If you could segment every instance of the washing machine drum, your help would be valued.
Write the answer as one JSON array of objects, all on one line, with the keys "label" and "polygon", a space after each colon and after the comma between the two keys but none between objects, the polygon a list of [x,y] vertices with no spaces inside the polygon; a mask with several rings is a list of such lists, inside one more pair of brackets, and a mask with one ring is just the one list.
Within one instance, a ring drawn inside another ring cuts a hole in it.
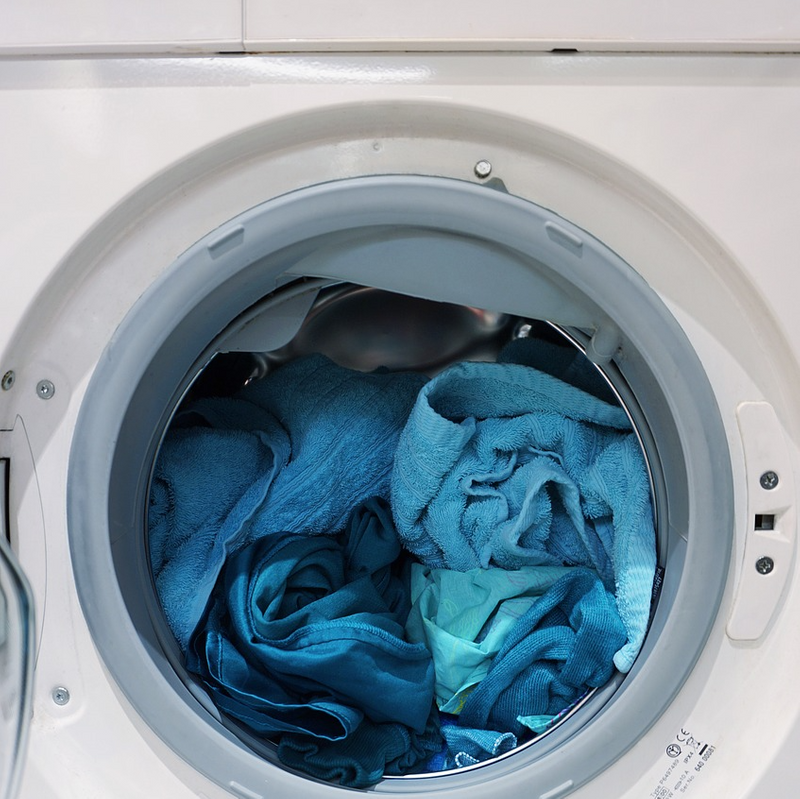
[{"label": "washing machine drum", "polygon": [[180,257],[130,310],[98,363],[79,416],[69,464],[68,517],[75,576],[82,605],[104,663],[144,726],[200,772],[235,794],[248,797],[326,793],[336,784],[413,793],[441,787],[468,790],[475,781],[530,779],[540,795],[564,796],[623,755],[671,702],[705,643],[724,585],[732,502],[723,429],[706,376],[679,324],[635,270],[587,232],[539,206],[496,189],[437,177],[373,177],[323,184],[270,200],[215,230]]}]

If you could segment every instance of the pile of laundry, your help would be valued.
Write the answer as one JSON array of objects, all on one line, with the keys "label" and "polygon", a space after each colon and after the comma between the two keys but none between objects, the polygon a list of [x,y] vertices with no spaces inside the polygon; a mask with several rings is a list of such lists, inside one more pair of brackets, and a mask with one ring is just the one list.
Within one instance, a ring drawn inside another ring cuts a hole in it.
[{"label": "pile of laundry", "polygon": [[297,358],[231,397],[199,400],[177,414],[160,451],[150,493],[149,542],[153,574],[165,616],[185,658],[186,668],[200,679],[220,710],[256,735],[274,742],[281,762],[304,773],[351,787],[368,787],[387,775],[440,771],[474,764],[515,748],[546,729],[588,691],[631,667],[646,635],[656,563],[655,539],[646,466],[627,416],[583,357],[554,358],[534,340],[517,340],[493,363],[458,362],[432,379],[412,372],[355,372],[318,355]]}]

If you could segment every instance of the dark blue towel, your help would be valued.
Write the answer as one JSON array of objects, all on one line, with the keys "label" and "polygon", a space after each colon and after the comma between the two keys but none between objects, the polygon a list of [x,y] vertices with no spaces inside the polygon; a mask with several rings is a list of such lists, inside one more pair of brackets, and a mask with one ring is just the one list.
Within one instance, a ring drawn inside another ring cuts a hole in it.
[{"label": "dark blue towel", "polygon": [[290,362],[262,380],[250,384],[234,398],[200,400],[179,416],[163,443],[156,466],[150,498],[149,543],[157,591],[171,628],[183,651],[198,622],[228,552],[260,538],[287,531],[297,534],[334,534],[343,529],[353,508],[373,495],[388,498],[390,476],[397,440],[425,376],[414,374],[364,373],[342,368],[323,356],[313,355]]},{"label": "dark blue towel", "polygon": [[457,716],[439,712],[439,716],[442,742],[439,750],[428,759],[425,765],[426,772],[435,772],[468,767],[499,756],[515,749],[519,743],[513,733],[504,733],[490,730],[468,729],[459,725]]},{"label": "dark blue towel", "polygon": [[497,362],[525,365],[546,373],[607,403],[615,405],[618,401],[606,380],[588,358],[560,335],[549,329],[546,323],[538,323],[538,331],[542,337],[527,337],[514,339],[505,346],[498,355]]},{"label": "dark blue towel", "polygon": [[286,535],[263,538],[244,547],[226,560],[205,626],[195,639],[186,666],[205,680],[219,707],[259,733],[293,731],[331,740],[350,736],[365,718],[376,723],[400,723],[419,735],[426,729],[433,701],[433,663],[424,645],[405,642],[403,627],[410,603],[405,575],[398,574],[400,549],[386,505],[373,499],[354,512],[348,530],[340,537]]},{"label": "dark blue towel", "polygon": [[431,714],[428,725],[423,733],[419,734],[400,724],[376,724],[365,720],[351,736],[341,741],[324,741],[306,736],[289,734],[281,737],[278,752],[279,758],[284,764],[318,778],[353,788],[366,788],[378,782],[384,775],[399,776],[421,770],[432,754],[441,748],[442,738],[437,722],[435,709]]},{"label": "dark blue towel", "polygon": [[577,569],[558,581],[523,615],[512,629],[484,679],[467,698],[459,717],[459,724],[464,727],[508,731],[520,737],[527,729],[517,718],[523,716],[556,715],[588,689],[603,685],[614,674],[613,655],[625,641],[626,632],[617,612],[614,597],[608,593],[597,576],[585,569]]}]

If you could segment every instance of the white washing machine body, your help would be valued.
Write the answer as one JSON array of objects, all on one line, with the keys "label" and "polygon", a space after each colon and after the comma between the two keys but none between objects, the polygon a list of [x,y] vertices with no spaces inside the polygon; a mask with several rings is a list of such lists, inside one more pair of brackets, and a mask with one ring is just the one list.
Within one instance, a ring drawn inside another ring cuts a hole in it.
[{"label": "white washing machine body", "polygon": [[[712,14],[692,28],[675,8],[666,20],[639,20],[623,3],[605,18],[553,18],[538,34],[529,9],[515,37],[515,4],[508,2],[477,36],[462,12],[392,36],[365,10],[355,37],[337,16],[307,5],[270,26],[264,6],[251,3],[248,28],[238,6],[185,41],[178,10],[151,16],[168,27],[128,34],[124,25],[80,29],[42,22],[42,36],[25,33],[29,12],[11,26],[1,59],[3,289],[0,293],[0,460],[4,463],[9,561],[18,561],[30,585],[35,623],[28,660],[11,649],[24,643],[25,606],[14,607],[12,581],[2,584],[9,615],[4,646],[19,675],[35,663],[32,684],[4,688],[7,709],[23,708],[22,733],[4,715],[19,755],[17,770],[5,774],[22,799],[327,795],[343,789],[306,780],[269,764],[253,778],[223,765],[241,746],[217,729],[187,754],[170,736],[172,707],[145,704],[113,656],[114,639],[97,619],[103,606],[125,607],[111,554],[87,567],[80,554],[95,542],[75,511],[101,493],[81,469],[84,451],[117,452],[117,439],[85,440],[87,399],[98,396],[97,380],[142,385],[148,365],[129,379],[125,369],[176,339],[160,332],[159,320],[196,313],[204,287],[174,280],[202,250],[208,282],[263,220],[277,220],[294,203],[321,203],[315,236],[348,226],[348,215],[369,214],[370,191],[396,215],[372,218],[371,225],[402,222],[402,197],[424,198],[402,223],[456,229],[459,204],[479,238],[482,204],[500,205],[493,231],[529,203],[551,215],[542,222],[554,246],[580,258],[598,242],[652,291],[685,336],[707,380],[720,426],[707,463],[685,467],[688,487],[716,485],[699,472],[718,469],[732,489],[718,498],[722,531],[708,538],[689,511],[685,530],[674,515],[670,535],[686,543],[685,563],[718,553],[718,586],[697,600],[711,603],[697,649],[672,653],[663,696],[657,695],[656,653],[629,680],[625,701],[655,708],[634,731],[609,725],[609,753],[595,749],[592,768],[569,770],[570,740],[562,746],[560,767],[478,769],[459,779],[382,782],[376,792],[505,795],[515,791],[542,799],[792,796],[799,776],[800,694],[792,679],[800,653],[800,574],[795,554],[795,505],[800,437],[800,283],[791,231],[800,199],[800,164],[795,153],[800,117],[800,20],[788,3],[774,3],[781,23],[756,29]],[[480,306],[475,281],[398,268],[375,275],[319,264],[284,268],[284,275],[343,279]],[[623,295],[613,315],[611,298],[597,300],[607,313],[593,329],[565,313],[564,324],[587,328],[595,361],[608,362],[622,341],[648,326],[642,310]],[[667,385],[682,380],[681,352],[668,346],[655,368],[682,437],[704,437],[702,424],[685,425]],[[509,268],[491,309],[525,314],[527,306]],[[665,640],[694,621],[685,583],[660,633]],[[122,613],[118,625],[145,663],[152,642]],[[157,671],[140,675],[146,690],[170,690],[170,680]],[[140,350],[118,346],[150,323],[152,336]],[[435,205],[452,199],[457,209],[440,219]],[[109,551],[126,534],[111,529]],[[641,353],[655,352],[642,335]]]}]

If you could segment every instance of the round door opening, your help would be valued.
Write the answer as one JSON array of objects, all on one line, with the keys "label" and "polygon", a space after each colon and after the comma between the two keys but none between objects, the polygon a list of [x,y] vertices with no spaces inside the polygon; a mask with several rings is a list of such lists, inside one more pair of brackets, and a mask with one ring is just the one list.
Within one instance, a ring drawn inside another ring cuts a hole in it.
[{"label": "round door opening", "polygon": [[[180,652],[175,668],[262,749],[272,744],[280,762],[300,772],[351,787],[368,787],[382,778],[442,773],[491,761],[544,740],[604,686],[608,695],[630,669],[645,639],[657,569],[650,475],[630,411],[623,408],[612,379],[582,353],[575,340],[547,323],[364,287],[311,280],[289,285],[248,311],[209,346],[209,357],[174,414],[158,454],[149,499],[149,552],[157,593]],[[245,352],[264,328],[308,310],[290,341],[271,351]]]},{"label": "round door opening", "polygon": [[[99,363],[83,404],[70,459],[69,522],[77,585],[98,649],[133,709],[171,750],[218,783],[257,796],[267,778],[278,795],[329,790],[332,784],[394,792],[426,792],[435,779],[468,790],[472,773],[502,781],[534,765],[542,787],[584,783],[623,754],[672,701],[702,649],[725,583],[732,502],[724,432],[707,378],[680,326],[636,272],[590,235],[530,202],[466,183],[434,178],[369,178],[315,187],[269,201],[208,236],[180,258],[131,310]],[[101,486],[90,501],[78,487]],[[113,440],[110,453],[91,444]]]}]

